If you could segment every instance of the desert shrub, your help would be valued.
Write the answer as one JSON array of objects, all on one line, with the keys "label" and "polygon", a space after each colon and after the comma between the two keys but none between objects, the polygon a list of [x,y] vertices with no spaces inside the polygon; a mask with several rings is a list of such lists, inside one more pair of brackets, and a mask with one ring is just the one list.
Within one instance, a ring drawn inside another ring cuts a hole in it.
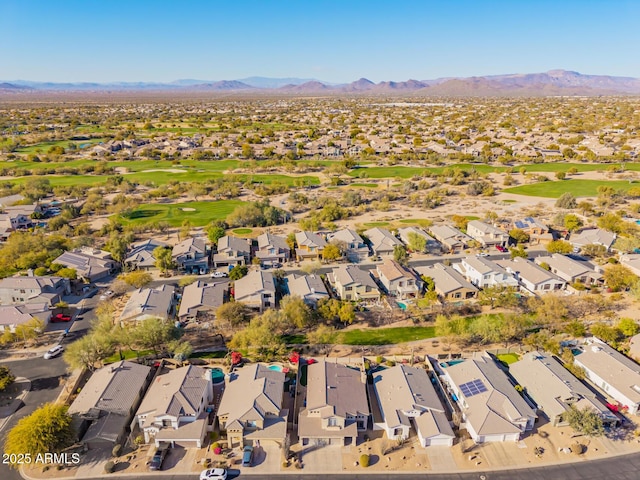
[{"label": "desert shrub", "polygon": [[367,468],[369,465],[369,455],[367,454],[362,454],[360,457],[359,461],[360,465],[364,468]]},{"label": "desert shrub", "polygon": [[112,461],[107,461],[105,464],[104,471],[105,469],[105,473],[113,473],[113,472],[115,468],[115,463]]}]

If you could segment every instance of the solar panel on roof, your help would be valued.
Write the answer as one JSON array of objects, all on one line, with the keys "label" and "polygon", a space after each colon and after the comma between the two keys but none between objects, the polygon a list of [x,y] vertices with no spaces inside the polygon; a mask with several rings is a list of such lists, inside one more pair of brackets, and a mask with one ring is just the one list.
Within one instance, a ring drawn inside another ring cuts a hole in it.
[{"label": "solar panel on roof", "polygon": [[517,221],[515,223],[516,228],[523,229],[521,228],[525,228],[525,224],[523,222]]},{"label": "solar panel on roof", "polygon": [[468,398],[473,396],[488,391],[481,379],[476,379],[469,382],[464,383],[459,386],[460,390],[464,396]]}]

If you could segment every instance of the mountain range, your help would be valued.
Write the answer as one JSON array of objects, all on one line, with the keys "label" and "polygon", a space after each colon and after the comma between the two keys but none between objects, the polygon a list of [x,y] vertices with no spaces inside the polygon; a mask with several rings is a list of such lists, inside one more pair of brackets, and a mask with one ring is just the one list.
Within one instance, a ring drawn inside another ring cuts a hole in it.
[{"label": "mountain range", "polygon": [[448,96],[575,95],[631,95],[640,94],[640,78],[599,75],[588,75],[566,70],[552,70],[544,73],[514,74],[466,77],[451,77],[427,80],[386,81],[375,83],[365,78],[346,84],[334,84],[314,79],[251,77],[235,80],[207,81],[191,79],[177,80],[169,83],[147,82],[80,83],[68,83],[17,81],[0,82],[0,93],[14,92],[19,93],[28,93],[42,91],[117,91],[232,92],[323,95],[344,94],[404,94],[434,96]]}]

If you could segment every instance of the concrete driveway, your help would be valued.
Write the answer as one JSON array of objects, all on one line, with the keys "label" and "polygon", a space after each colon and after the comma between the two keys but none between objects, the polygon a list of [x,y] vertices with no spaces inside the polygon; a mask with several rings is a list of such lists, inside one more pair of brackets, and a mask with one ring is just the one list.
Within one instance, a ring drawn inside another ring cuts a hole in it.
[{"label": "concrete driveway", "polygon": [[321,447],[308,446],[301,452],[301,457],[303,468],[302,472],[306,474],[311,473],[338,473],[343,471],[342,464],[343,453],[346,447],[335,445],[328,445]]}]

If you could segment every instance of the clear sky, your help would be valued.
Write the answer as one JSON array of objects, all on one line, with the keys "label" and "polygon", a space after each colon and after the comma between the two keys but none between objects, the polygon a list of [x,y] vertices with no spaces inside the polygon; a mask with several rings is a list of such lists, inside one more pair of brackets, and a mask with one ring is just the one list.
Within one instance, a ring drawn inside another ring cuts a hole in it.
[{"label": "clear sky", "polygon": [[363,76],[377,82],[383,80],[430,79],[438,77],[540,72],[559,68],[587,73],[640,77],[640,0],[367,0],[126,0],[0,0],[0,80],[72,81],[169,81],[186,78],[208,80],[236,79],[251,76],[315,78],[331,82],[350,82]]}]

